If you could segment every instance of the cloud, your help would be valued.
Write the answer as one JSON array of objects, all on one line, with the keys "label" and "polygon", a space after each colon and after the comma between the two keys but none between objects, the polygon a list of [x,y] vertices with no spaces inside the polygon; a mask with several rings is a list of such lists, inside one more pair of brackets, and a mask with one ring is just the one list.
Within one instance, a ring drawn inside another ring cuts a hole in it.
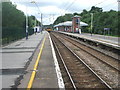
[{"label": "cloud", "polygon": [[43,20],[44,24],[49,24],[53,22],[52,18],[50,21],[49,17],[50,19],[50,15],[54,14],[54,18],[56,18],[61,15],[64,15],[66,13],[73,13],[78,12],[76,13],[81,13],[83,9],[90,10],[92,6],[95,6],[103,8],[104,11],[112,10],[110,9],[116,10],[118,9],[117,0],[34,0],[37,3],[35,4],[36,3],[31,3],[31,1],[34,1],[32,0],[11,0],[14,4],[14,1],[17,5],[17,7],[20,11],[21,10],[26,13],[26,5],[27,7],[27,12],[29,15],[33,15],[37,17],[40,21],[40,15],[37,14],[41,12],[43,13]]},{"label": "cloud", "polygon": [[[57,6],[62,3],[61,2],[60,0],[10,0],[13,2],[17,2],[15,3],[19,4],[31,7],[36,7],[35,4],[36,3],[39,7],[44,7],[49,5],[50,6]],[[33,3],[34,1],[35,3]]]}]

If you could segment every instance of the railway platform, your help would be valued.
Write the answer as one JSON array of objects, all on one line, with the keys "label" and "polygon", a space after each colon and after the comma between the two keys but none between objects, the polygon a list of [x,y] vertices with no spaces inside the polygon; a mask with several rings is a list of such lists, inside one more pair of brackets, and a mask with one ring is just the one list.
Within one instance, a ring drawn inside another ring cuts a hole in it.
[{"label": "railway platform", "polygon": [[44,89],[49,88],[63,88],[64,86],[60,71],[57,61],[54,51],[54,48],[53,48],[51,39],[48,33],[47,33],[44,38],[41,44],[38,48],[33,58],[33,60],[26,71],[27,71],[27,75],[26,73],[25,75],[20,83],[21,84],[17,87],[20,88],[46,88]]},{"label": "railway platform", "polygon": [[72,33],[57,31],[59,32],[67,35],[73,37],[81,39],[85,41],[97,43],[99,46],[99,44],[103,45],[114,48],[120,50],[120,45],[119,44],[118,37],[107,36],[103,35],[91,34],[93,35],[86,33],[79,34],[77,33]]},{"label": "railway platform", "polygon": [[2,88],[19,88],[17,89],[26,88],[64,88],[64,86],[60,71],[56,57],[52,43],[51,39],[48,32],[44,31],[43,30],[43,34],[39,33],[35,35],[30,36],[28,40],[25,40],[25,38],[16,42],[15,42],[3,47],[1,52],[3,57],[2,61],[2,67],[1,69],[3,73],[2,74]]}]

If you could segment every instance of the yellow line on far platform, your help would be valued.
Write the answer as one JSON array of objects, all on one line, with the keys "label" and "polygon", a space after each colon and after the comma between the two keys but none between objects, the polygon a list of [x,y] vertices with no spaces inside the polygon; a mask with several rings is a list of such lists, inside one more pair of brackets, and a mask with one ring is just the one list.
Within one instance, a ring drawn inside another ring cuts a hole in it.
[{"label": "yellow line on far platform", "polygon": [[34,68],[31,75],[27,88],[27,90],[30,90],[32,86],[36,73],[36,72],[38,65],[38,64],[40,60],[43,49],[46,38],[47,37],[45,37],[42,43],[42,45],[39,52],[38,56],[35,63]]}]

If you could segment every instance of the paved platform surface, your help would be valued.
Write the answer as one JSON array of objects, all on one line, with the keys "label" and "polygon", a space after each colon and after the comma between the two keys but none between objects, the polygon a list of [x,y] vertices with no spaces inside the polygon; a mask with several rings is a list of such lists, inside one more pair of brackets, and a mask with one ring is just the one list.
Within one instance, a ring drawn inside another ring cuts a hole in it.
[{"label": "paved platform surface", "polygon": [[41,57],[38,67],[38,71],[37,71],[36,75],[32,88],[59,88],[58,85],[57,75],[55,70],[55,66],[53,58],[52,53],[50,42],[48,35],[47,35],[45,43]]},{"label": "paved platform surface", "polygon": [[[43,89],[44,87],[44,89],[48,88],[52,88],[56,89],[60,88],[64,88],[64,85],[62,79],[59,79],[62,77],[57,75],[59,74],[59,75],[61,74],[59,69],[58,71],[59,66],[54,63],[56,62],[54,57],[56,56],[54,55],[53,54],[53,49],[52,47],[50,38],[48,33],[46,33],[45,36],[46,40],[45,38],[45,42],[42,50],[43,41],[42,43],[41,43],[36,51],[30,64],[26,71],[28,72],[24,75],[24,76],[22,80],[20,82],[20,86],[19,84],[18,88],[29,88],[27,87],[31,86],[31,88]],[[38,57],[39,52],[43,52],[40,55],[38,66],[37,65],[37,70],[35,70],[35,75],[33,74],[34,70]],[[61,83],[62,83],[62,85],[60,84]],[[59,82],[60,81],[60,83]]]},{"label": "paved platform surface", "polygon": [[15,42],[12,43],[6,46],[3,46],[1,51],[0,52],[1,54],[2,52],[2,68],[1,66],[0,71],[3,71],[2,75],[0,73],[0,77],[2,76],[2,88],[10,88],[15,84],[16,78],[17,78],[21,75],[23,74],[23,70],[25,69],[26,65],[26,63],[30,61],[33,54],[36,48],[41,42],[44,37],[44,36],[46,33],[44,30],[43,33],[39,33],[29,36],[29,39],[27,40],[24,38]]},{"label": "paved platform surface", "polygon": [[120,48],[120,43],[119,45],[118,37],[107,36],[103,35],[93,34],[92,35],[87,33],[77,34],[79,33],[72,33],[64,32],[58,31],[61,33],[62,33],[74,36],[82,38],[89,40],[90,40],[100,43],[111,46],[111,47]]}]

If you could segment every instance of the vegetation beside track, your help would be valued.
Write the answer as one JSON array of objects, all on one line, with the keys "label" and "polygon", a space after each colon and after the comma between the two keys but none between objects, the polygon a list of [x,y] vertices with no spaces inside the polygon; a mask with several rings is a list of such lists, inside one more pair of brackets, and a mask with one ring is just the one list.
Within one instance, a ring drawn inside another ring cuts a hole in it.
[{"label": "vegetation beside track", "polygon": [[[26,35],[26,17],[24,13],[24,12],[21,11],[17,9],[15,4],[12,4],[12,2],[2,2],[2,44],[6,44],[12,42],[10,41],[14,41],[25,37]],[[35,18],[36,20],[35,16],[28,16],[28,29],[29,35],[32,35],[34,32],[33,28],[35,24]],[[37,24],[41,22],[37,21]]]},{"label": "vegetation beside track", "polygon": [[[81,13],[65,14],[64,16],[60,16],[55,20],[54,25],[59,23],[67,21],[71,21],[73,16],[76,15],[82,16],[81,17],[81,21],[85,22],[90,26],[86,27],[82,27],[82,32],[87,33],[91,33],[91,13],[93,13],[93,26],[92,33],[97,34],[105,35],[116,36],[120,36],[118,28],[118,24],[120,20],[118,20],[119,18],[120,10],[119,12],[117,11],[112,10],[108,11],[103,11],[103,9],[98,7],[93,6],[92,8],[91,6],[91,8],[88,12],[85,8]],[[104,30],[104,28],[110,28],[109,32],[108,30]]]}]

